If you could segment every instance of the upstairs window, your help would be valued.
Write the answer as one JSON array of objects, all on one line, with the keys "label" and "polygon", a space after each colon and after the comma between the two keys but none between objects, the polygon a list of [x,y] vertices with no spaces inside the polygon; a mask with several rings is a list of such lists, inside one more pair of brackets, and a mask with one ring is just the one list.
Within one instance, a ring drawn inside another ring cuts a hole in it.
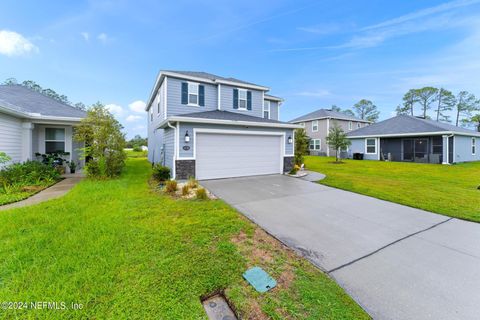
[{"label": "upstairs window", "polygon": [[266,100],[264,100],[263,109],[263,117],[266,119],[270,119],[270,101]]},{"label": "upstairs window", "polygon": [[376,154],[377,143],[377,139],[375,138],[367,138],[366,141],[366,153],[369,154]]},{"label": "upstairs window", "polygon": [[357,128],[361,128],[361,123],[359,121],[357,124]]},{"label": "upstairs window", "polygon": [[473,138],[473,136],[471,141],[472,143],[472,155],[475,155],[476,153],[476,138]]},{"label": "upstairs window", "polygon": [[191,105],[198,105],[199,87],[200,86],[196,83],[188,83],[188,104]]},{"label": "upstairs window", "polygon": [[313,122],[312,120],[312,130],[313,132],[317,132],[318,130],[318,120],[314,120]]},{"label": "upstairs window", "polygon": [[350,131],[353,130],[353,122],[351,121],[349,121],[348,128]]},{"label": "upstairs window", "polygon": [[238,98],[239,99],[238,102],[239,109],[244,110],[248,109],[247,108],[247,90],[239,89],[238,92],[239,95]]},{"label": "upstairs window", "polygon": [[319,139],[312,139],[310,140],[309,149],[312,150],[320,150],[321,148],[321,140]]},{"label": "upstairs window", "polygon": [[61,153],[65,152],[65,129],[63,128],[46,128],[45,131],[45,153]]}]

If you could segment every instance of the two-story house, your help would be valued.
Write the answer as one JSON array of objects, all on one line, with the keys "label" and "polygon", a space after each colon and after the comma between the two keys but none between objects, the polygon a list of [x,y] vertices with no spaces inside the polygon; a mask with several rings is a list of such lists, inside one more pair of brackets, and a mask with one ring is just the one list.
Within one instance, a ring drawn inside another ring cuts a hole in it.
[{"label": "two-story house", "polygon": [[226,78],[203,72],[169,71],[161,71],[157,78],[146,106],[148,114],[148,138],[149,162],[160,163],[170,168],[174,179],[185,179],[192,177],[199,179],[210,179],[281,173],[289,171],[293,167],[294,145],[294,130],[298,125],[279,121],[279,109],[283,99],[267,94],[270,88],[232,78]]},{"label": "two-story house", "polygon": [[326,109],[319,109],[290,121],[290,123],[298,124],[304,127],[307,135],[310,139],[309,149],[311,155],[333,156],[335,154],[335,150],[329,147],[326,142],[326,138],[328,135],[331,127],[335,124],[341,127],[346,133],[366,126],[370,124],[370,122],[339,112]]}]

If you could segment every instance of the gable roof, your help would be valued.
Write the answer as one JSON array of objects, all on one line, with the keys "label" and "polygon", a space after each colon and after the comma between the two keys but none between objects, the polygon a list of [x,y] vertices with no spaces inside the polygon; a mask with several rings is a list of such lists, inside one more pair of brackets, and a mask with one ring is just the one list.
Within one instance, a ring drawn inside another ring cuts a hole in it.
[{"label": "gable roof", "polygon": [[264,98],[267,100],[277,101],[279,102],[283,102],[284,100],[282,98],[275,96],[267,94],[264,94]]},{"label": "gable roof", "polygon": [[267,127],[299,128],[300,126],[285,122],[248,115],[222,110],[214,110],[210,111],[198,112],[177,115],[170,117],[164,121],[159,127],[163,127],[166,126],[168,121],[190,122],[194,122],[218,124],[243,125],[247,125]]},{"label": "gable roof", "polygon": [[344,120],[370,123],[370,121],[360,119],[354,116],[348,115],[344,113],[330,110],[331,109],[320,109],[315,111],[314,111],[305,115],[301,116],[290,121],[292,123],[296,123],[310,120],[314,120],[328,118]]},{"label": "gable roof", "polygon": [[475,131],[459,127],[449,124],[426,119],[419,118],[407,115],[399,115],[392,118],[352,131],[347,134],[348,137],[384,136],[412,135],[419,134],[438,133],[449,134],[453,133],[456,134],[480,136],[480,133]]},{"label": "gable roof", "polygon": [[166,72],[174,73],[187,76],[202,78],[207,79],[212,81],[221,80],[239,83],[240,84],[244,84],[258,86],[262,86],[257,84],[256,84],[237,79],[232,77],[228,77],[228,78],[209,73],[200,71],[183,71],[167,70],[163,70]]},{"label": "gable roof", "polygon": [[28,118],[49,117],[55,117],[79,119],[86,116],[86,112],[73,107],[56,100],[41,93],[32,90],[26,87],[19,85],[0,85],[0,107],[18,115]]}]

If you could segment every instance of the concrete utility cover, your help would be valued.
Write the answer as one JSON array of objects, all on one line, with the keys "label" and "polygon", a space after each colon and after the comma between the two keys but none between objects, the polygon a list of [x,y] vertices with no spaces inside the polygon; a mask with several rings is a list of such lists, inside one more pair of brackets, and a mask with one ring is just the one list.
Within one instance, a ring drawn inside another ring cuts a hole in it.
[{"label": "concrete utility cover", "polygon": [[224,298],[220,295],[216,295],[203,301],[202,303],[209,319],[214,320],[237,320],[235,315]]}]

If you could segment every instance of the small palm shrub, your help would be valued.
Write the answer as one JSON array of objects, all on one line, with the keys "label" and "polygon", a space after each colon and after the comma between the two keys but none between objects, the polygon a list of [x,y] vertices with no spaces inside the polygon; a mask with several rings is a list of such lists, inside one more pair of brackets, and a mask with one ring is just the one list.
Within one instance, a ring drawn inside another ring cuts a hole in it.
[{"label": "small palm shrub", "polygon": [[177,181],[175,180],[168,180],[165,185],[165,190],[166,192],[171,194],[176,192],[177,190]]},{"label": "small palm shrub", "polygon": [[206,189],[202,188],[198,188],[196,191],[196,198],[199,200],[207,200],[208,198],[208,197]]},{"label": "small palm shrub", "polygon": [[187,185],[191,188],[193,189],[198,187],[198,181],[192,177],[191,176],[188,180]]},{"label": "small palm shrub", "polygon": [[188,184],[184,184],[182,188],[182,196],[185,196],[189,195],[190,191],[190,188]]},{"label": "small palm shrub", "polygon": [[141,152],[142,150],[141,146],[137,145],[133,146],[133,151],[136,152]]},{"label": "small palm shrub", "polygon": [[165,181],[170,179],[170,168],[167,167],[160,164],[155,164],[153,168],[153,174],[152,174],[155,179],[159,181]]},{"label": "small palm shrub", "polygon": [[49,185],[51,184],[60,178],[60,174],[54,167],[35,161],[28,161],[23,163],[15,163],[5,167],[0,170],[0,192],[7,193],[13,193],[26,186],[36,186]]}]

